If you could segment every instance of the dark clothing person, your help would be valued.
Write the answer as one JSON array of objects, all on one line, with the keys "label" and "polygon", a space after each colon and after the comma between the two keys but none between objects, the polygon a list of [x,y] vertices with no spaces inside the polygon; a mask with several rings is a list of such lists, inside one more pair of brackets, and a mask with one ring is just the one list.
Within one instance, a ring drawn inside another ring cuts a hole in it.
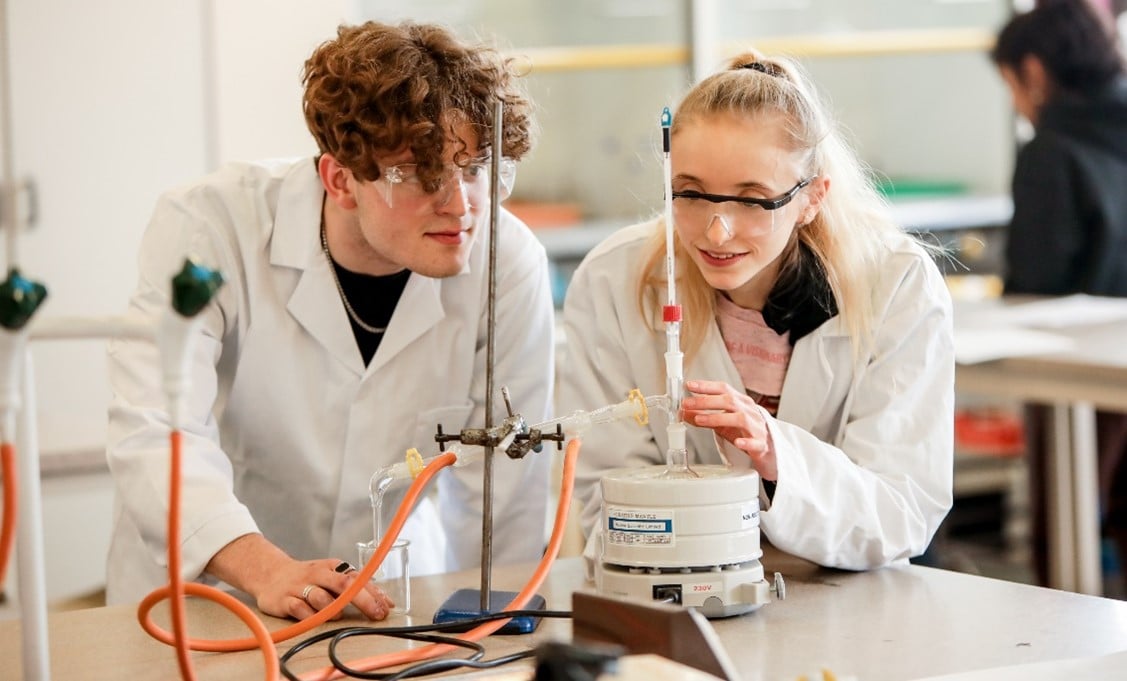
[{"label": "dark clothing person", "polygon": [[[1127,73],[1110,18],[1102,15],[1089,2],[1078,0],[1045,0],[1030,12],[1017,15],[1001,30],[991,55],[1011,93],[1016,111],[1034,124],[1035,137],[1018,152],[1013,179],[1014,214],[1006,249],[1006,294],[1068,295],[1077,293],[1127,297]],[[1102,533],[1114,540],[1120,565],[1127,567],[1127,414],[1097,412],[1097,433]],[[1027,411],[1033,517],[1034,563],[1042,583],[1047,582],[1047,542],[1044,482],[1049,416],[1046,407],[1030,406]],[[1126,592],[1121,566],[1119,583],[1106,584],[1106,594],[1123,596]]]},{"label": "dark clothing person", "polygon": [[1014,215],[1007,241],[1005,289],[1007,293],[1062,295],[1077,293],[1108,296],[1127,296],[1127,78],[1118,79],[1094,97],[1064,96],[1044,104],[1035,136],[1018,154],[1013,181]]},{"label": "dark clothing person", "polygon": [[[1018,153],[1013,182],[1014,215],[1007,241],[1005,290],[1007,294],[1069,295],[1075,293],[1127,297],[1127,78],[1120,78],[1092,98],[1068,96],[1049,101],[1041,111],[1035,137]],[[1096,412],[1102,531],[1116,549],[1121,579],[1104,587],[1108,595],[1124,596],[1123,572],[1127,569],[1127,415],[1119,412]],[[1048,408],[1034,404],[1026,409],[1030,459],[1034,567],[1042,584],[1048,582],[1045,478]]]}]

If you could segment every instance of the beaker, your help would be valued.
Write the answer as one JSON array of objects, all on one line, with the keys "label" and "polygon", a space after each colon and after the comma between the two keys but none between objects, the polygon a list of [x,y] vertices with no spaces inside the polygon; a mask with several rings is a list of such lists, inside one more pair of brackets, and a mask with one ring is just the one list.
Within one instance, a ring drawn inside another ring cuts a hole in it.
[{"label": "beaker", "polygon": [[[395,603],[390,612],[396,614],[408,614],[410,606],[409,558],[409,540],[401,538],[395,541],[370,581],[379,588]],[[375,545],[371,542],[357,543],[360,565],[366,565],[375,551]]]}]

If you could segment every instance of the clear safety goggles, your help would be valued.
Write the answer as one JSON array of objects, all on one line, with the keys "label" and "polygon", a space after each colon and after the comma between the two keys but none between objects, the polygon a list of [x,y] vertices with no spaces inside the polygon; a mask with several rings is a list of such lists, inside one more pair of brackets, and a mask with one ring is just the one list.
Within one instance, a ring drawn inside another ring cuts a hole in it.
[{"label": "clear safety goggles", "polygon": [[790,203],[800,191],[811,183],[818,176],[814,175],[800,181],[785,193],[773,198],[761,198],[707,193],[694,190],[672,191],[674,220],[684,224],[705,224],[707,229],[716,219],[730,238],[737,230],[743,235],[751,237],[761,236],[772,233],[776,228],[775,211]]},{"label": "clear safety goggles", "polygon": [[[449,163],[439,178],[437,187],[429,191],[420,177],[415,163],[403,163],[384,168],[380,178],[374,183],[382,188],[385,201],[390,207],[403,206],[418,206],[425,203],[432,203],[436,207],[443,207],[448,204],[456,191],[461,191],[464,200],[473,205],[483,205],[490,197],[491,158],[472,160],[464,164]],[[516,162],[504,156],[499,162],[499,200],[505,200],[511,193],[515,182]]]}]

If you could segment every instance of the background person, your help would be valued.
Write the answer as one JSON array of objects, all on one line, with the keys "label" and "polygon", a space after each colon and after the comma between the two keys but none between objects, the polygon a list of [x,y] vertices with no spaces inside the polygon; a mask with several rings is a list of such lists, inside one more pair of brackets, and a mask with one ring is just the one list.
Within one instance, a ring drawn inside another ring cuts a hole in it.
[{"label": "background person", "polygon": [[[303,112],[321,153],[315,159],[235,164],[160,198],[141,247],[139,284],[130,312],[156,319],[168,308],[169,278],[190,252],[221,271],[228,281],[207,311],[191,359],[192,382],[184,436],[183,566],[185,579],[220,580],[251,595],[266,614],[303,618],[328,605],[353,577],[333,571],[341,559],[356,556],[356,543],[373,538],[368,481],[377,469],[401,460],[409,446],[433,455],[436,424],[451,432],[484,422],[490,156],[520,159],[531,147],[531,107],[504,60],[492,49],[464,44],[438,25],[368,23],[341,27],[336,38],[319,46],[305,64]],[[165,534],[168,432],[157,349],[153,343],[115,342],[110,347],[111,386],[108,457],[116,486],[115,532],[109,555],[107,601],[134,601],[166,581]],[[533,424],[547,417],[553,388],[553,315],[545,252],[524,224],[502,211],[498,237],[496,387],[509,386],[514,406]],[[440,475],[436,494],[420,503],[405,530],[415,574],[474,567],[480,560],[481,464]],[[543,550],[549,457],[533,455],[517,462],[497,457],[494,550],[497,563],[537,560]],[[371,586],[352,602],[371,619],[385,617],[388,603]],[[495,98],[505,99],[503,147],[492,149]],[[502,198],[511,186],[513,165],[506,161]],[[384,503],[389,518],[399,499],[391,494]]]},{"label": "background person", "polygon": [[[923,553],[952,503],[954,366],[950,300],[943,280],[928,253],[896,227],[853,153],[846,147],[810,85],[790,62],[747,53],[691,89],[673,116],[671,153],[674,227],[687,395],[684,408],[690,456],[696,462],[755,468],[763,480],[761,526],[765,538],[786,552],[832,567],[864,570]],[[665,226],[660,219],[620,230],[587,255],[569,286],[564,312],[569,370],[561,375],[560,414],[617,402],[634,386],[647,395],[664,393]],[[627,422],[598,427],[586,435],[577,494],[587,502],[582,515],[590,558],[595,553],[600,477],[609,468],[665,464],[667,447],[665,424],[654,418],[647,430]]]},{"label": "background person", "polygon": [[[1017,153],[1012,186],[1014,214],[1006,239],[1004,289],[1007,294],[1127,296],[1127,73],[1111,22],[1084,0],[1052,0],[1012,19],[1000,32],[991,55],[1010,91],[1016,111],[1032,123],[1036,135]],[[1120,413],[1097,412],[1100,494],[1104,533],[1115,541],[1120,558],[1127,556],[1127,416]],[[1046,513],[1044,488],[1047,411],[1042,406],[1027,409],[1032,492],[1034,561],[1041,584],[1048,584]],[[1127,595],[1122,582],[1108,585],[1109,594]]]}]

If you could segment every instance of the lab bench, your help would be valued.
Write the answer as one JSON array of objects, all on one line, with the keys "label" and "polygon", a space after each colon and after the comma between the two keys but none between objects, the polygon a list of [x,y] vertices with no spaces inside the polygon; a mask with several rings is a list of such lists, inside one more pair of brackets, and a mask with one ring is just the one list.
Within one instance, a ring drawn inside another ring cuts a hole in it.
[{"label": "lab bench", "polygon": [[[916,566],[892,567],[865,572],[850,572],[821,568],[764,545],[763,566],[784,574],[787,599],[768,603],[759,610],[743,616],[710,621],[718,645],[742,679],[795,679],[821,668],[840,678],[890,681],[978,671],[977,678],[1113,678],[1111,670],[1122,669],[1127,628],[1127,603]],[[177,676],[175,651],[147,636],[137,624],[135,606],[123,605],[50,615],[51,667],[57,678],[112,679],[169,679]],[[412,609],[409,615],[393,615],[386,623],[396,625],[427,623],[436,606],[457,589],[479,584],[476,570],[412,578]],[[551,609],[571,609],[573,591],[592,591],[580,558],[558,559],[539,591]],[[258,650],[229,653],[192,653],[195,668],[206,678],[252,678],[261,674],[262,660]],[[192,634],[201,638],[245,637],[245,627],[207,600],[189,599],[186,610]],[[490,659],[549,640],[572,640],[572,624],[562,619],[545,619],[531,636],[492,636],[483,641]],[[0,678],[20,678],[19,623],[0,621],[0,658],[8,662]],[[532,565],[498,567],[492,575],[494,586],[515,591],[528,579]],[[295,672],[306,673],[326,666],[323,647],[295,659]],[[385,638],[365,643],[364,656],[402,650],[403,642]],[[363,623],[347,615],[345,620],[319,626],[317,631]],[[997,668],[1021,664],[1053,665],[1069,665],[1028,667],[1022,673]],[[265,617],[273,631],[291,622]],[[506,675],[503,671],[488,678],[528,678],[527,674]],[[284,651],[297,641],[292,639],[279,646]]]}]

